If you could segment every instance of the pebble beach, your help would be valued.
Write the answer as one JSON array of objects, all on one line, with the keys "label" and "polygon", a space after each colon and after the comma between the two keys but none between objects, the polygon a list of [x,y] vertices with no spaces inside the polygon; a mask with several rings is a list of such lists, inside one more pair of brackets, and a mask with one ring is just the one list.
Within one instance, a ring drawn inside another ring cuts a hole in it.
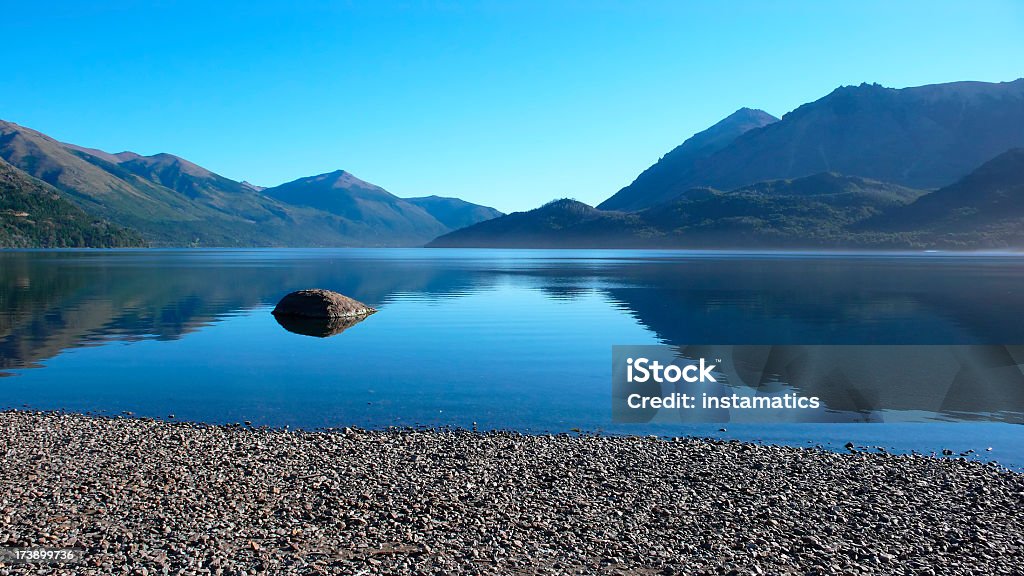
[{"label": "pebble beach", "polygon": [[44,546],[79,550],[82,556],[72,564],[0,563],[0,574],[258,575],[263,574],[638,574],[1024,574],[1024,474],[965,459],[855,451],[847,453],[704,439],[522,434],[452,430],[358,430],[302,431],[9,410],[0,414],[0,551]]}]

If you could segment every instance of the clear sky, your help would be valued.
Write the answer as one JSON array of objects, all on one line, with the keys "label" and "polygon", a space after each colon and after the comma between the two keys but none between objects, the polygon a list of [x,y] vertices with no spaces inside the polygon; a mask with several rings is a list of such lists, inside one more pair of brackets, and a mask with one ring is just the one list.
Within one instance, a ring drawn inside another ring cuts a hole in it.
[{"label": "clear sky", "polygon": [[841,85],[875,82],[896,87],[962,80],[1005,81],[1024,76],[1024,1],[681,2],[533,1],[485,2],[299,2],[292,8],[256,2],[7,2],[0,17],[4,59],[0,60],[0,116],[66,141],[114,152],[175,153],[230,178],[269,185],[343,168],[400,196],[450,195],[511,211],[531,208],[554,198],[570,196],[594,205],[618,190],[668,150],[742,106],[760,108],[778,116]]}]

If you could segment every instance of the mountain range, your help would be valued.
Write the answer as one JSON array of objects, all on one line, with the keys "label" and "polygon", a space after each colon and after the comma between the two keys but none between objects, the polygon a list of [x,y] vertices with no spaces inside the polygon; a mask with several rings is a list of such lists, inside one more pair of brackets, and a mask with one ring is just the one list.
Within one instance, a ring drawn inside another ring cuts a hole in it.
[{"label": "mountain range", "polygon": [[949,184],[1007,149],[1024,146],[1024,79],[1001,83],[959,82],[898,89],[886,88],[875,84],[841,87],[817,101],[802,105],[776,122],[767,114],[742,110],[686,142],[597,207],[608,210],[639,210],[664,202],[690,188],[704,186],[728,190],[768,180],[797,178],[823,172],[834,172],[879,180],[921,189],[932,189]]},{"label": "mountain range", "polygon": [[847,240],[845,227],[910,202],[922,195],[921,191],[872,180],[829,173],[822,173],[803,178],[764,182],[726,192],[710,188],[692,188],[671,201],[637,212],[601,210],[571,199],[557,200],[530,212],[516,213],[449,233],[434,240],[429,247],[510,247],[533,248],[544,246],[572,248],[656,247],[733,247],[805,245],[826,245]]},{"label": "mountain range", "polygon": [[[64,200],[104,225],[131,231],[123,240],[131,245],[170,246],[417,246],[455,228],[443,222],[461,214],[460,224],[501,214],[492,209],[453,199],[422,206],[415,201],[407,201],[341,170],[301,179],[268,189],[229,179],[172,154],[141,155],[131,152],[111,153],[60,142],[37,131],[0,120],[0,158],[31,191],[38,181],[49,185]],[[91,236],[88,245],[102,246],[123,245]],[[44,246],[61,245],[59,241],[37,243]]]},{"label": "mountain range", "polygon": [[710,188],[692,188],[672,200],[637,212],[601,210],[571,199],[557,200],[532,211],[515,213],[451,232],[432,241],[428,247],[601,248],[880,248],[1007,248],[1024,246],[1024,149],[1010,149],[949,186],[930,192],[864,178],[825,172],[797,179],[766,181],[725,192]]},{"label": "mountain range", "polygon": [[961,82],[895,89],[869,84],[841,87],[778,118],[760,110],[744,107],[679,145],[596,208],[567,198],[533,210],[505,215],[491,208],[440,196],[400,198],[341,169],[267,188],[232,180],[171,154],[110,153],[63,143],[31,129],[0,121],[0,246],[408,246],[457,247],[650,247],[1004,248],[1024,248],[1024,79],[1001,83]]},{"label": "mountain range", "polygon": [[535,210],[511,214],[451,232],[430,242],[431,247],[506,247],[839,248],[1024,248],[1024,79],[1002,83],[961,82],[896,90],[868,84],[843,87],[778,119],[760,110],[743,108],[669,152],[627,186],[595,208],[571,199],[556,200]]}]

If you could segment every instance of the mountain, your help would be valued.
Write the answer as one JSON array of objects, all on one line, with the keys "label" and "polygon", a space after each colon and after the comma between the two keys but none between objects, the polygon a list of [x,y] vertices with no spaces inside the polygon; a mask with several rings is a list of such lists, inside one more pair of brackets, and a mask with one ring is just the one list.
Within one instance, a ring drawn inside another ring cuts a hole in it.
[{"label": "mountain", "polygon": [[677,182],[681,174],[687,174],[697,170],[701,161],[729,145],[740,136],[748,131],[768,125],[779,120],[775,117],[761,110],[742,108],[709,128],[693,136],[662,157],[658,162],[644,171],[629,185],[601,204],[599,208],[606,210],[636,210],[649,205],[657,199],[668,200],[667,193]]},{"label": "mountain", "polygon": [[598,210],[581,202],[569,198],[550,202],[539,208],[525,212],[518,212],[482,222],[441,236],[428,243],[426,247],[443,247],[560,248],[622,247],[629,247],[636,244],[636,238],[642,236],[643,223],[637,215],[621,212]]},{"label": "mountain", "polygon": [[[129,152],[114,154],[64,144],[34,130],[0,120],[0,157],[29,174],[52,185],[88,213],[137,230],[153,245],[196,245],[219,246],[274,245],[302,238],[315,239],[315,234],[285,234],[283,240],[271,229],[276,223],[280,229],[288,226],[288,208],[252,192],[229,186],[222,190],[217,186],[230,182],[205,171],[191,170],[168,155],[146,157]],[[161,177],[170,183],[174,172],[178,173],[176,189],[163,184]]]},{"label": "mountain", "polygon": [[937,247],[982,247],[991,248],[1024,246],[1024,149],[1019,148],[1008,151],[987,162],[957,182],[922,197],[912,203],[865,222],[863,229],[912,234],[916,244]]},{"label": "mountain", "polygon": [[176,218],[176,209],[184,207],[182,203],[175,203],[175,195],[169,190],[138,185],[133,179],[124,180],[87,161],[78,152],[39,132],[10,122],[0,121],[0,157],[30,175],[48,183],[72,197],[74,201],[87,211],[105,216],[116,215],[148,214],[154,218]]},{"label": "mountain", "polygon": [[889,239],[857,235],[850,231],[850,227],[913,201],[922,195],[922,191],[869,179],[832,173],[821,173],[801,178],[767,181],[725,192],[708,189],[691,190],[676,199],[641,212],[641,217],[654,228],[664,231],[666,245],[693,247],[825,247],[864,246],[883,243]]},{"label": "mountain", "polygon": [[72,144],[63,144],[67,148],[76,152],[88,161],[102,160],[154,184],[160,185],[183,194],[190,199],[205,198],[215,204],[225,193],[242,194],[256,189],[252,186],[225,178],[182,158],[166,153],[145,156],[130,152],[111,154],[99,150],[80,147]]},{"label": "mountain", "polygon": [[502,216],[503,213],[493,208],[472,203],[456,198],[442,197],[434,195],[424,197],[406,198],[405,200],[423,209],[451,230],[455,230],[487,220]]},{"label": "mountain", "polygon": [[716,152],[670,171],[656,186],[624,189],[601,204],[601,208],[638,210],[661,203],[690,188],[704,186],[728,190],[766,180],[797,178],[822,172],[850,174],[916,188],[935,189],[957,180],[985,161],[1009,149],[1024,146],[1024,79],[1001,83],[960,82],[899,89],[886,88],[876,84],[841,87],[817,101],[800,106],[779,121],[747,131]]},{"label": "mountain", "polygon": [[[452,229],[418,205],[401,199],[376,186],[342,171],[294,181],[274,188],[265,188],[228,179],[182,158],[164,153],[146,156],[131,152],[112,153],[60,142],[40,132],[0,120],[0,159],[59,190],[63,197],[98,220],[108,221],[138,231],[149,244],[159,246],[417,246]],[[453,220],[461,209],[468,214],[491,210],[452,199],[448,202]]]},{"label": "mountain", "polygon": [[679,195],[673,200],[639,212],[604,211],[575,201],[559,200],[532,211],[512,214],[449,233],[434,240],[428,247],[527,247],[531,248],[666,247],[835,247],[854,243],[876,243],[889,240],[871,235],[859,236],[849,231],[849,227],[917,199],[924,192],[872,180],[829,173],[822,173],[799,179],[768,181],[726,192],[708,188],[693,188]]},{"label": "mountain", "polygon": [[18,247],[75,248],[136,247],[145,245],[143,239],[136,233],[93,217],[67,199],[55,188],[22,172],[4,160],[0,159],[0,247]]},{"label": "mountain", "polygon": [[344,223],[345,233],[350,236],[363,238],[366,244],[384,246],[421,245],[437,235],[446,232],[450,229],[421,208],[388,192],[380,187],[366,182],[341,169],[334,172],[303,178],[261,191],[264,195],[290,205],[308,207],[339,217]]}]

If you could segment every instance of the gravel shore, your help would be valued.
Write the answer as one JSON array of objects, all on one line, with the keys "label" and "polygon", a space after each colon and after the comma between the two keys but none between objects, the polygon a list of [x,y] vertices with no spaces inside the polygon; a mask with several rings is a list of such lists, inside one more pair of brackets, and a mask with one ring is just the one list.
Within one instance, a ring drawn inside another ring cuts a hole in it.
[{"label": "gravel shore", "polygon": [[729,574],[1024,574],[1024,474],[961,459],[824,451],[707,440],[577,436],[540,436],[436,430],[298,432],[47,413],[2,412],[0,422],[0,549],[48,545],[85,550],[78,565],[0,565],[0,574]]}]

